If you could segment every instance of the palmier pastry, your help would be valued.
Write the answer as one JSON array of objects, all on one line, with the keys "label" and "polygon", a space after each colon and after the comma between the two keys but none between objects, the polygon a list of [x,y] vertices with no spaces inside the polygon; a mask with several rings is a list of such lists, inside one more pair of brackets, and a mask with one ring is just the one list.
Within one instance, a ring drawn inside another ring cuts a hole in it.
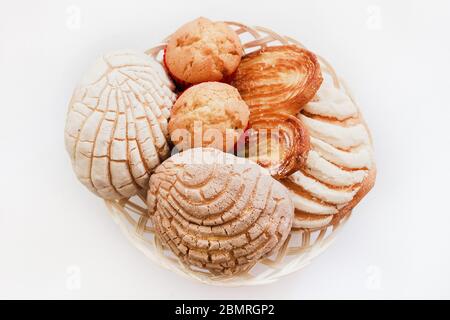
[{"label": "palmier pastry", "polygon": [[249,113],[248,107],[234,87],[220,82],[206,82],[191,87],[184,92],[177,100],[172,109],[169,124],[169,131],[172,141],[179,151],[195,147],[213,147],[225,151],[232,149],[234,145],[243,133],[248,123]]},{"label": "palmier pastry", "polygon": [[320,86],[322,79],[319,62],[313,53],[305,49],[292,45],[286,46],[275,46],[262,49],[244,56],[232,80],[231,84],[238,89],[242,97],[248,105],[252,114],[260,112],[282,112],[295,116],[307,102],[311,100]]},{"label": "palmier pastry", "polygon": [[335,86],[335,79],[323,68],[324,81],[315,98],[307,104],[299,115],[299,118],[308,129],[310,136],[311,148],[304,167],[283,181],[284,185],[290,189],[296,210],[294,221],[294,227],[303,228],[320,228],[339,220],[349,212],[373,186],[375,179],[375,166],[372,155],[371,139],[367,128],[357,107],[344,88]]},{"label": "palmier pastry", "polygon": [[[304,166],[310,147],[310,140],[309,135],[304,125],[297,117],[282,113],[260,113],[250,117],[249,130],[246,130],[245,139],[239,140],[244,142],[244,147],[238,144],[237,149],[239,154],[254,161],[263,167],[269,170],[272,176],[278,179],[283,179]],[[240,154],[242,149],[245,154]]]},{"label": "palmier pastry", "polygon": [[65,140],[66,148],[71,158],[74,170],[80,181],[94,193],[106,199],[118,199],[132,196],[141,188],[147,188],[150,173],[169,155],[167,123],[170,115],[170,109],[177,96],[173,93],[174,86],[160,63],[145,54],[131,51],[121,51],[107,54],[98,59],[75,90],[69,106],[65,130]]},{"label": "palmier pastry", "polygon": [[262,168],[253,162],[210,148],[195,148],[176,154],[162,164],[151,177],[147,200],[150,215],[154,223],[156,232],[161,241],[173,251],[184,264],[208,270],[214,274],[232,275],[249,270],[261,258],[276,252],[286,240],[291,228],[294,208],[288,192],[284,186],[274,179]]},{"label": "palmier pastry", "polygon": [[213,22],[205,18],[199,18],[182,26],[170,37],[166,48],[164,60],[167,68],[174,79],[182,86],[187,86],[203,82],[212,81],[221,81],[233,74],[240,63],[243,52],[238,35],[223,22]]}]

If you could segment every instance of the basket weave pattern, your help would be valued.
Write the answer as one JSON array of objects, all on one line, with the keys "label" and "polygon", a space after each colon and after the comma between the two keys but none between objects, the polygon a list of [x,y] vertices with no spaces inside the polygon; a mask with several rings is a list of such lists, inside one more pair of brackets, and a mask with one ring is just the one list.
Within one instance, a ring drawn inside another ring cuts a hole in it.
[{"label": "basket weave pattern", "polygon": [[[104,200],[112,216],[133,244],[149,258],[158,264],[170,270],[183,276],[196,279],[204,283],[216,285],[229,286],[260,285],[273,282],[304,267],[316,256],[328,247],[336,235],[337,231],[347,220],[351,213],[347,214],[339,220],[328,226],[317,230],[293,229],[277,255],[260,260],[256,266],[246,273],[231,277],[214,275],[206,271],[182,264],[172,253],[169,248],[164,247],[156,235],[149,215],[147,211],[145,190],[138,195],[129,199],[115,200]],[[270,46],[294,44],[303,47],[301,43],[289,37],[279,35],[271,30],[261,27],[250,27],[240,23],[232,22],[226,22],[240,37],[246,53]],[[318,56],[322,70],[332,76],[334,85],[338,88],[345,87],[328,62]],[[161,61],[165,47],[164,43],[145,51],[150,55]]]}]

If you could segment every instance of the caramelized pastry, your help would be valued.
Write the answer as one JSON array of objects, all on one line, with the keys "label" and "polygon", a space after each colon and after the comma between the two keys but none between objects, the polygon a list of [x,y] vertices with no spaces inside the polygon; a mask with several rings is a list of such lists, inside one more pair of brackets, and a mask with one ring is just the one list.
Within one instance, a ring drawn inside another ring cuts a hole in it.
[{"label": "caramelized pastry", "polygon": [[244,148],[246,157],[256,162],[261,166],[268,169],[272,176],[278,179],[283,179],[304,166],[310,146],[309,135],[305,127],[299,119],[291,115],[280,113],[262,113],[251,117],[249,124],[250,129],[246,133],[245,146],[238,146],[238,150]]},{"label": "caramelized pastry", "polygon": [[147,200],[150,215],[154,223],[156,232],[162,242],[173,251],[186,266],[205,269],[214,274],[223,275],[232,275],[247,271],[262,258],[277,252],[286,240],[291,228],[294,208],[288,192],[283,186],[258,165],[247,159],[239,158],[212,148],[195,148],[176,154],[162,164],[151,177]]},{"label": "caramelized pastry", "polygon": [[225,151],[232,149],[234,145],[242,134],[248,123],[249,113],[248,107],[234,87],[220,82],[206,82],[191,87],[184,92],[176,101],[172,110],[168,128],[172,141],[176,146],[180,150],[196,147],[213,147]]},{"label": "caramelized pastry", "polygon": [[220,22],[213,22],[205,18],[199,18],[184,25],[175,32],[169,39],[165,53],[165,63],[167,68],[174,79],[183,86],[187,86],[203,82],[212,81],[221,81],[233,74],[240,63],[243,52],[239,38],[235,32],[224,23]]},{"label": "caramelized pastry", "polygon": [[292,45],[287,46],[281,46],[269,47],[249,54],[244,56],[233,78],[231,84],[238,89],[242,97],[248,105],[252,114],[260,112],[280,112],[289,114],[294,116],[301,110],[303,106],[313,98],[316,92],[321,85],[322,79],[319,62],[313,53],[305,49]]}]

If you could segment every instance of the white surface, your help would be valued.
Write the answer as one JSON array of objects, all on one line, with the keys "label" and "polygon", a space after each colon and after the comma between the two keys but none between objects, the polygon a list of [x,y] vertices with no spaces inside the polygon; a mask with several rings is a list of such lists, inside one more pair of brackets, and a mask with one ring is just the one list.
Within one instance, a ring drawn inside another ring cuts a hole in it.
[{"label": "white surface", "polygon": [[[450,141],[450,105],[449,101],[450,45],[447,32],[450,28],[450,1],[280,1],[170,1],[60,1],[30,1],[1,1],[0,8],[0,101],[2,111],[0,130],[0,298],[348,298],[450,298],[450,211],[448,201]],[[361,106],[373,133],[379,174],[376,186],[357,208],[353,217],[331,247],[304,270],[272,285],[250,288],[220,288],[207,286],[183,279],[152,264],[127,242],[107,213],[102,201],[89,193],[76,179],[63,145],[63,131],[66,109],[74,85],[97,56],[112,49],[131,48],[142,50],[152,46],[183,23],[201,15],[218,20],[233,20],[262,25],[284,34],[289,34],[328,59],[348,82]]]}]

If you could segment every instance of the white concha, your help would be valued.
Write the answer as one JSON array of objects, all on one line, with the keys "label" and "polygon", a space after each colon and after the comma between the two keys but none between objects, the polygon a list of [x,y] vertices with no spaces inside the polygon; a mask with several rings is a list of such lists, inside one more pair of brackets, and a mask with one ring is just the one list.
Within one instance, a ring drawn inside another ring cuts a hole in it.
[{"label": "white concha", "polygon": [[173,84],[160,63],[153,58],[142,53],[131,51],[118,51],[103,56],[95,62],[75,90],[69,106],[65,130],[65,140],[66,148],[71,158],[74,170],[79,180],[94,193],[106,199],[117,199],[129,197],[136,194],[140,188],[147,188],[150,173],[170,154],[167,127],[170,110],[176,98]]},{"label": "white concha", "polygon": [[310,136],[311,148],[304,168],[296,172],[282,182],[290,189],[292,199],[296,209],[293,227],[314,229],[326,226],[332,222],[334,218],[351,209],[373,183],[375,172],[370,135],[357,107],[345,88],[337,84],[336,80],[325,65],[321,64],[322,72],[324,80],[314,99],[307,104],[298,116],[308,129]]}]

